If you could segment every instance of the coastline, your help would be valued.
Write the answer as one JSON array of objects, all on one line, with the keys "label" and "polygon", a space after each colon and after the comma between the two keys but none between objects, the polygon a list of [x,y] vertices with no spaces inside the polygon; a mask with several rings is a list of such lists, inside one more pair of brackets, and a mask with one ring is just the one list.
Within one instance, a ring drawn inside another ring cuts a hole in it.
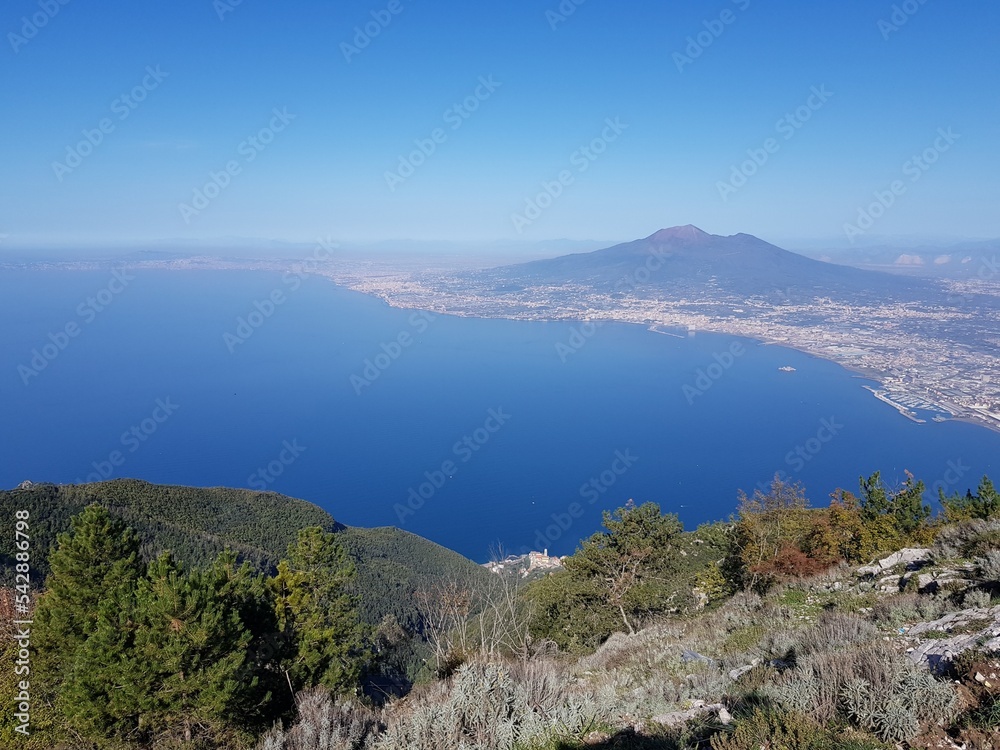
[{"label": "coastline", "polygon": [[916,414],[903,405],[893,400],[884,394],[883,392],[866,385],[862,387],[870,392],[879,400],[891,406],[905,417],[917,423],[924,424],[927,420],[919,419]]},{"label": "coastline", "polygon": [[[753,341],[762,346],[778,346],[799,352],[808,356],[836,364],[856,378],[869,381],[880,388],[886,387],[885,374],[837,359],[820,350],[814,350],[783,340],[751,336],[724,330],[687,327],[687,335],[683,336],[663,329],[671,327],[682,328],[665,323],[642,322],[612,318],[601,318],[598,322],[638,325],[653,333],[684,339],[699,333],[729,336]],[[334,278],[323,275],[337,286],[380,299],[387,306],[400,309],[419,310],[465,318],[498,319],[517,321],[584,323],[595,322],[594,317],[585,318],[582,314],[578,316],[525,318],[496,314],[476,313],[396,304],[390,295],[380,292],[371,292],[360,290],[339,282]],[[961,422],[989,430],[1000,434],[1000,423],[995,424],[976,415],[963,412],[957,413],[951,407],[944,407],[951,415],[938,424],[953,421]],[[928,424],[927,420],[908,414],[906,408],[883,398],[878,398],[893,407],[901,415],[918,424]],[[874,395],[874,389],[866,385],[861,385]]]},{"label": "coastline", "polygon": [[[406,304],[397,301],[398,296],[382,289],[361,288],[358,278],[344,278],[327,267],[297,270],[300,275],[322,278],[343,289],[379,299],[388,307],[466,318],[495,319],[518,321],[585,323],[594,322],[641,325],[650,332],[682,339],[701,333],[724,335],[745,339],[764,346],[780,346],[836,364],[856,378],[869,381],[882,389],[887,388],[888,373],[875,370],[838,357],[822,349],[815,349],[783,339],[728,330],[724,321],[712,321],[717,327],[706,328],[688,324],[671,324],[666,322],[630,320],[609,316],[607,310],[599,317],[574,309],[556,317],[539,310],[530,316],[517,316],[499,311],[481,311],[457,310],[429,299]],[[200,257],[183,261],[128,261],[117,263],[106,261],[47,262],[42,264],[0,264],[1,267],[23,270],[94,270],[118,267],[133,269],[179,271],[233,270],[269,273],[290,273],[285,261],[249,261],[245,259],[232,263],[209,257]],[[1000,433],[1000,419],[984,416],[959,403],[954,403],[946,395],[922,390],[917,395],[949,413],[946,418],[934,422],[959,421]],[[880,397],[910,421],[927,424],[927,421],[907,413],[906,407]],[[686,336],[668,329],[686,330]],[[863,386],[874,394],[873,388]]]}]

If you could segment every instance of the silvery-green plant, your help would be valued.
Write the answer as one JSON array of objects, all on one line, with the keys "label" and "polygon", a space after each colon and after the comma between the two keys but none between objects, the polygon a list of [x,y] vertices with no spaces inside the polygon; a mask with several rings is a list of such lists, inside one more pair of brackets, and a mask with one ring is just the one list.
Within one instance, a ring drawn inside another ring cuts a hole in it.
[{"label": "silvery-green plant", "polygon": [[927,721],[946,720],[953,716],[957,698],[950,685],[937,681],[928,673],[918,669],[907,662],[894,665],[891,688],[887,691],[876,690],[869,681],[863,678],[853,678],[844,683],[840,691],[842,706],[847,717],[864,729],[870,730],[886,741],[897,742],[907,741],[920,732],[920,720]]},{"label": "silvery-green plant", "polygon": [[986,608],[990,606],[991,602],[991,595],[985,590],[977,588],[971,588],[963,595],[962,602],[962,608]]},{"label": "silvery-green plant", "polygon": [[773,683],[766,684],[759,690],[760,694],[771,699],[788,710],[809,714],[815,705],[819,694],[818,681],[813,673],[797,670],[785,678]]},{"label": "silvery-green plant", "polygon": [[975,559],[974,562],[976,573],[980,579],[993,582],[1000,581],[1000,550],[990,550],[983,556]]},{"label": "silvery-green plant", "polygon": [[891,742],[904,742],[916,736],[920,730],[919,722],[912,708],[908,706],[898,697],[894,696],[883,704],[872,716],[869,724],[862,724],[867,728],[872,729],[881,739]]},{"label": "silvery-green plant", "polygon": [[369,741],[378,727],[375,715],[366,709],[349,703],[334,702],[329,693],[321,690],[300,693],[297,697],[298,716],[295,725],[287,729],[276,728],[267,733],[257,745],[257,750],[366,750],[369,746]]}]

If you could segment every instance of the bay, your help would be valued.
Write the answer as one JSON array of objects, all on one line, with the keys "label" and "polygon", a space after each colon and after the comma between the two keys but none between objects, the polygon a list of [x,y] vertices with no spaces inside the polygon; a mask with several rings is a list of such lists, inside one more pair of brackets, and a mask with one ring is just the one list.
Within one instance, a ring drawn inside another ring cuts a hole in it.
[{"label": "bay", "polygon": [[[312,501],[348,525],[398,525],[483,562],[501,545],[506,553],[538,549],[564,555],[601,526],[601,513],[628,502],[655,501],[690,527],[734,512],[738,490],[764,486],[775,472],[803,484],[814,505],[825,504],[835,487],[857,490],[858,477],[879,470],[890,484],[902,483],[907,469],[932,487],[961,492],[998,468],[1000,434],[961,421],[915,424],[862,388],[873,383],[806,353],[723,335],[669,336],[624,323],[585,327],[578,323],[463,318],[390,308],[379,300],[313,277],[302,281],[270,273],[222,271],[132,271],[133,279],[115,285],[110,271],[6,271],[0,278],[0,383],[4,421],[0,486],[11,487],[25,479],[65,483],[126,475],[158,483],[267,489]],[[74,323],[78,334],[61,336]]]}]

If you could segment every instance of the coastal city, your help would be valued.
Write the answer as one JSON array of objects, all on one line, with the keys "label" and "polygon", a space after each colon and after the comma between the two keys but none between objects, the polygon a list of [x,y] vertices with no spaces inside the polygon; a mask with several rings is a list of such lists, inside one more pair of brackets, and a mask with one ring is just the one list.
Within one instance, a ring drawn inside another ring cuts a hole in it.
[{"label": "coastal city", "polygon": [[139,270],[251,270],[322,277],[344,287],[374,296],[395,307],[468,317],[639,324],[664,334],[688,336],[703,332],[733,335],[793,348],[834,362],[879,384],[872,395],[914,421],[959,419],[1000,431],[1000,377],[996,356],[1000,342],[1000,279],[940,280],[941,293],[931,300],[875,300],[871,295],[838,300],[831,297],[797,298],[793,292],[740,296],[711,283],[689,287],[683,295],[667,295],[661,289],[630,283],[626,294],[578,283],[525,285],[510,290],[493,274],[481,274],[474,261],[445,257],[434,259],[379,258],[323,252],[306,259],[241,259],[204,256],[120,261],[35,262],[32,269],[90,269],[112,267]]},{"label": "coastal city", "polygon": [[342,285],[379,297],[391,305],[463,316],[519,319],[633,323],[680,335],[709,332],[740,336],[796,349],[833,361],[882,385],[876,396],[905,416],[921,421],[913,407],[938,417],[966,420],[1000,431],[1000,375],[995,354],[1000,346],[1000,309],[963,307],[962,301],[1000,292],[1000,283],[981,281],[944,281],[955,304],[908,302],[839,301],[829,298],[779,304],[766,297],[734,298],[721,291],[707,299],[668,299],[657,293],[633,294],[624,298],[580,285],[530,287],[516,291],[475,288],[464,275],[396,273],[366,265],[353,271],[341,268],[323,273]]}]

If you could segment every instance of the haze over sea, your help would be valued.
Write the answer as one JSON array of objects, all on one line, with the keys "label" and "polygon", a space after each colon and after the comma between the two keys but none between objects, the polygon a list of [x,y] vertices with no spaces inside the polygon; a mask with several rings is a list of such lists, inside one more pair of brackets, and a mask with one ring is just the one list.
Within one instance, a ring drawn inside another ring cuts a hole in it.
[{"label": "haze over sea", "polygon": [[[959,422],[915,424],[871,396],[861,379],[837,365],[796,351],[731,337],[700,333],[688,338],[658,334],[633,325],[604,324],[582,339],[573,337],[580,324],[458,318],[390,308],[380,301],[312,277],[298,284],[271,272],[139,271],[100,313],[78,308],[110,283],[110,271],[22,271],[0,275],[0,373],[5,421],[0,486],[12,487],[24,480],[64,483],[122,476],[169,484],[262,488],[313,501],[350,526],[398,525],[483,562],[498,543],[511,553],[537,548],[564,555],[600,526],[601,511],[650,500],[679,515],[687,527],[728,516],[735,508],[737,490],[763,486],[777,470],[804,484],[813,504],[825,504],[836,486],[856,491],[858,475],[880,470],[890,484],[903,481],[907,468],[928,484],[962,492],[999,467],[1000,434]],[[226,342],[226,336],[277,288],[286,300],[242,343]],[[72,321],[80,332],[25,385],[24,366]],[[403,333],[411,337],[370,385],[358,385],[367,365]]]}]

